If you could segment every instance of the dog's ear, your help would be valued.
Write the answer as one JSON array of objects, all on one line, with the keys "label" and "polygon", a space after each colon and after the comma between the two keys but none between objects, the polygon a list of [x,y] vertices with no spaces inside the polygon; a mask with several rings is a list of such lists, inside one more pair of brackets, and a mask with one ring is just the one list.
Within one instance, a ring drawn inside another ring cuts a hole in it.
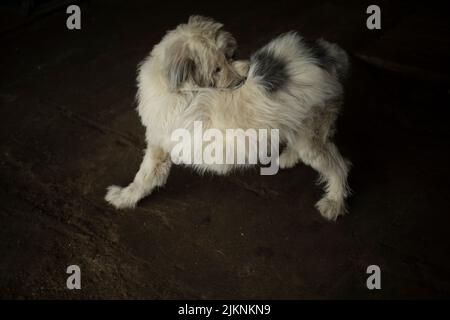
[{"label": "dog's ear", "polygon": [[218,48],[225,54],[227,58],[231,58],[234,54],[237,47],[237,43],[234,37],[233,37],[231,33],[224,31],[220,31],[217,36],[216,41]]},{"label": "dog's ear", "polygon": [[167,76],[169,88],[172,91],[176,91],[183,83],[189,79],[189,77],[193,77],[195,70],[195,64],[193,60],[189,54],[189,50],[178,44],[173,44],[167,52],[167,59],[166,57],[167,65],[164,67],[167,72]]}]

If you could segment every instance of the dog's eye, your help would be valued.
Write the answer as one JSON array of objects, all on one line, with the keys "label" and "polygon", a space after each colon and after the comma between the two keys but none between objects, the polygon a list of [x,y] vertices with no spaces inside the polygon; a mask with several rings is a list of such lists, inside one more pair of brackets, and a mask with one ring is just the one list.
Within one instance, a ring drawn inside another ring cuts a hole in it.
[{"label": "dog's eye", "polygon": [[217,73],[221,72],[222,69],[219,67],[218,66],[215,70],[215,73]]}]

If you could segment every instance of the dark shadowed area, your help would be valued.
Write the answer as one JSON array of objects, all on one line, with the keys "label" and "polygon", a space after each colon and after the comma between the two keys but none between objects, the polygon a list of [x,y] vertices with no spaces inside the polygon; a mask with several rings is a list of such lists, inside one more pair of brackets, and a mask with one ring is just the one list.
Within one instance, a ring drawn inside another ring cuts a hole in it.
[{"label": "dark shadowed area", "polygon": [[[0,257],[0,298],[213,298],[450,298],[450,209],[449,190],[450,43],[448,11],[436,5],[414,5],[407,1],[376,1],[382,12],[382,30],[371,31],[366,28],[368,2],[331,0],[279,1],[268,3],[198,1],[93,1],[80,1],[82,30],[67,30],[66,1],[36,1],[36,8],[18,8],[11,0],[0,6]],[[116,211],[103,200],[107,185],[129,183],[138,169],[144,149],[144,130],[135,111],[136,67],[168,30],[187,20],[189,14],[203,14],[219,20],[238,39],[238,57],[245,58],[276,35],[294,29],[309,38],[323,37],[340,45],[351,55],[352,70],[346,86],[346,105],[338,122],[337,145],[353,163],[349,184],[353,190],[348,214],[334,223],[326,222],[313,206],[323,192],[312,169],[302,164],[273,176],[261,176],[258,169],[229,176],[200,176],[181,166],[172,169],[167,185],[139,203],[135,210]],[[73,264],[81,266],[82,290],[66,289],[66,267]],[[366,289],[367,266],[379,265],[382,273],[382,290]]]}]

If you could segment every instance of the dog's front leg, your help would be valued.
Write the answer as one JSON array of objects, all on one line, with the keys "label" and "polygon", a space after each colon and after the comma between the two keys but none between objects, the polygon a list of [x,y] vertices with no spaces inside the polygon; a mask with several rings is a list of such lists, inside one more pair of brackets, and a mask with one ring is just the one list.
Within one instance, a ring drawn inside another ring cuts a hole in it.
[{"label": "dog's front leg", "polygon": [[171,165],[171,161],[169,155],[160,148],[153,146],[148,146],[139,170],[136,175],[133,182],[124,188],[113,185],[109,187],[106,195],[105,200],[118,209],[134,208],[139,200],[151,193],[155,187],[164,185],[168,177]]}]

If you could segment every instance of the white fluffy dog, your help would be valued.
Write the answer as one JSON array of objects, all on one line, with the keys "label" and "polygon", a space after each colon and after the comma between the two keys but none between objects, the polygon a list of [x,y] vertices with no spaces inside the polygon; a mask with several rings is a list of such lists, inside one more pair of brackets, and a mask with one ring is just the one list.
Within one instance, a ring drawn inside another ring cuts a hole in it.
[{"label": "white fluffy dog", "polygon": [[[222,30],[222,25],[208,18],[193,15],[188,22],[169,32],[153,49],[150,55],[140,66],[138,80],[138,111],[142,122],[146,128],[147,148],[140,168],[131,184],[126,187],[110,186],[105,199],[116,208],[133,208],[139,200],[151,193],[154,188],[165,184],[172,162],[170,154],[175,143],[171,138],[171,133],[178,128],[192,129],[194,121],[202,121],[205,129],[214,128],[224,131],[229,128],[241,128],[245,130],[251,128],[279,129],[280,141],[286,146],[279,159],[280,168],[292,167],[301,160],[319,172],[321,179],[326,185],[324,196],[316,205],[321,214],[330,221],[345,213],[345,199],[348,195],[347,176],[350,163],[344,159],[331,139],[334,132],[334,124],[342,102],[343,90],[341,82],[348,69],[348,58],[346,53],[336,45],[323,40],[307,41],[294,32],[280,36],[253,54],[249,62],[232,62],[231,57],[236,47],[236,42],[230,33]],[[234,166],[227,164],[196,164],[195,168],[201,171],[210,171],[222,174],[229,172]]]}]

